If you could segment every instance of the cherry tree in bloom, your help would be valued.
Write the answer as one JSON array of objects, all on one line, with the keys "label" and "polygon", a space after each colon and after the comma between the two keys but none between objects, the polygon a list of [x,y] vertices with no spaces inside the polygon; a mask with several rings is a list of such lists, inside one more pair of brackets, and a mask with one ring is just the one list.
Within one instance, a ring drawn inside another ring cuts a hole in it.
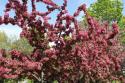
[{"label": "cherry tree in bloom", "polygon": [[[64,0],[64,2],[62,6],[59,5],[55,3],[51,0],[31,0],[32,7],[32,11],[28,13],[28,1],[26,0],[8,0],[6,7],[4,16],[0,16],[0,24],[7,24],[9,23],[13,25],[18,25],[22,30],[20,36],[26,38],[31,46],[35,48],[34,49],[31,54],[27,55],[15,49],[9,51],[9,57],[6,56],[6,52],[5,50],[1,50],[0,59],[0,77],[3,78],[10,78],[15,79],[23,77],[27,77],[30,79],[34,79],[41,83],[45,82],[50,83],[51,83],[55,80],[56,80],[60,83],[101,83],[115,79],[120,79],[122,81],[123,77],[121,73],[121,65],[122,61],[124,58],[124,52],[122,49],[120,44],[117,39],[117,35],[119,31],[118,25],[114,22],[110,27],[107,22],[103,23],[100,23],[95,19],[92,17],[87,13],[85,4],[79,6],[75,13],[72,15],[70,15],[66,7],[67,7],[67,0]],[[84,13],[87,20],[87,28],[81,27],[80,27],[77,19],[76,19],[80,12]],[[56,21],[52,24],[48,21],[52,18],[48,16],[55,10],[60,12],[57,15]],[[36,4],[34,3],[43,3],[46,5],[47,11],[45,12],[36,10]],[[9,10],[10,12],[12,8],[14,10],[16,15],[13,18],[9,16]],[[49,44],[50,42],[54,43],[54,45],[50,47]]]}]

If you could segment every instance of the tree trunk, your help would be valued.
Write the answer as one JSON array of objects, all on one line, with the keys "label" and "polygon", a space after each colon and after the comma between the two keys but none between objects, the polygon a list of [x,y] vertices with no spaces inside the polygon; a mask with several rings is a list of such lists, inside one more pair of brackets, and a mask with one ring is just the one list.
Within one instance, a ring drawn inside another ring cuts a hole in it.
[{"label": "tree trunk", "polygon": [[4,83],[4,80],[2,79],[0,79],[0,83]]},{"label": "tree trunk", "polygon": [[34,83],[44,83],[42,81],[34,80]]}]

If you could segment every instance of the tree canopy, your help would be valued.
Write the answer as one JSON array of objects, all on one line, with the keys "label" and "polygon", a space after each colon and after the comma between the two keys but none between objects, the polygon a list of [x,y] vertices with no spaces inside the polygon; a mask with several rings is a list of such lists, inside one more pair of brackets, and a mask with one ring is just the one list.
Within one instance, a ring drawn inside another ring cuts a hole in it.
[{"label": "tree canopy", "polygon": [[122,16],[122,12],[123,8],[122,0],[97,0],[95,3],[91,4],[89,8],[88,9],[89,12],[91,16],[93,16],[97,18],[97,19],[101,19],[103,22],[105,20],[110,22],[115,21],[119,21],[120,20]]}]

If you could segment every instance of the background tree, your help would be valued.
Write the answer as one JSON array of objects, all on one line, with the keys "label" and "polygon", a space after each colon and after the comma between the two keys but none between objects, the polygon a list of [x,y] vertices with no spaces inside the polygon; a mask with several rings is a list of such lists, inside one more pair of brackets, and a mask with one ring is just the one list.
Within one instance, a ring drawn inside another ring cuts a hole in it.
[{"label": "background tree", "polygon": [[122,28],[119,29],[124,30],[125,30],[125,16],[122,16],[122,17],[119,22],[119,26]]},{"label": "background tree", "polygon": [[12,49],[11,48],[12,41],[10,40],[4,32],[0,31],[0,48],[8,50]]},{"label": "background tree", "polygon": [[5,49],[9,51],[9,50],[16,49],[26,54],[32,53],[31,52],[33,49],[28,42],[26,38],[15,39],[14,35],[11,39],[7,37],[7,36],[4,32],[0,32],[0,47],[1,49]]},{"label": "background tree", "polygon": [[120,21],[121,17],[122,17],[122,13],[123,7],[122,0],[97,0],[95,3],[91,4],[89,8],[88,9],[89,12],[91,16],[95,17],[100,20],[105,21],[111,22],[114,21]]},{"label": "background tree", "polygon": [[26,38],[21,38],[15,41],[11,44],[11,49],[15,49],[20,51],[24,53],[25,54],[30,54],[32,52],[33,48],[28,42]]},{"label": "background tree", "polygon": [[120,41],[124,46],[125,44],[125,16],[123,16],[119,22],[120,29],[121,31],[119,35]]}]

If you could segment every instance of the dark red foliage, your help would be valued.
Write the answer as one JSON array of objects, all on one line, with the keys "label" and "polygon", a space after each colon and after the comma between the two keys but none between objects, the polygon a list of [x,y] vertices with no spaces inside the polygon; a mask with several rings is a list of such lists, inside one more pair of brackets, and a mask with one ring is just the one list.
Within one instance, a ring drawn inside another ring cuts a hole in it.
[{"label": "dark red foliage", "polygon": [[[23,76],[23,77],[34,78],[38,80],[39,81],[45,80],[51,83],[54,79],[59,81],[59,83],[63,83],[67,81],[68,83],[87,82],[89,83],[94,82],[96,83],[101,81],[114,79],[115,78],[120,78],[122,75],[118,72],[121,72],[121,67],[120,65],[124,55],[116,36],[119,32],[117,23],[112,23],[112,28],[106,23],[100,23],[92,17],[87,13],[85,4],[82,5],[78,7],[77,11],[72,15],[69,14],[66,8],[67,4],[67,0],[64,0],[63,6],[59,6],[51,0],[31,0],[32,4],[32,11],[29,13],[27,9],[27,0],[22,0],[22,4],[20,1],[16,0],[8,0],[8,2],[6,6],[5,14],[3,20],[0,16],[0,24],[6,23],[5,24],[11,23],[11,24],[20,26],[22,29],[21,38],[22,36],[26,38],[27,38],[30,44],[34,47],[34,51],[30,54],[29,55],[25,55],[19,51],[15,50],[10,51],[11,58],[3,57],[2,58],[3,54],[1,51],[0,64],[0,77],[5,78],[19,78]],[[82,10],[85,14],[88,24],[88,28],[85,28],[79,27],[79,24],[76,18],[79,14]],[[57,18],[55,23],[51,24],[49,23],[50,17],[48,16],[52,11],[56,10],[60,11],[58,15],[57,13]],[[47,5],[47,10],[49,11],[44,12],[36,10],[36,7],[35,3],[39,3],[37,2],[41,2]],[[16,16],[13,18],[9,17],[8,13],[11,9],[15,10]],[[54,44],[53,46],[49,46],[50,41],[51,42],[55,43]],[[39,19],[35,18],[39,16]]]}]

